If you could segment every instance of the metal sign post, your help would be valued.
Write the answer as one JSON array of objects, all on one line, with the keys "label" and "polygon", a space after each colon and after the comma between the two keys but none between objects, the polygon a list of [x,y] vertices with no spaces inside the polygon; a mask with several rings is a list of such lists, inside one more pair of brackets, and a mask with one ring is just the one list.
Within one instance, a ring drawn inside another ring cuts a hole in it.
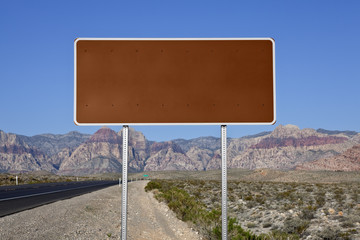
[{"label": "metal sign post", "polygon": [[128,163],[128,130],[129,126],[125,125],[123,127],[123,148],[122,175],[122,210],[121,208],[122,213],[121,232],[121,238],[122,240],[126,240],[127,234],[127,175],[128,171],[127,167]]},{"label": "metal sign post", "polygon": [[221,148],[222,168],[222,239],[225,240],[227,239],[227,139],[226,134],[227,126],[225,125],[221,125]]}]

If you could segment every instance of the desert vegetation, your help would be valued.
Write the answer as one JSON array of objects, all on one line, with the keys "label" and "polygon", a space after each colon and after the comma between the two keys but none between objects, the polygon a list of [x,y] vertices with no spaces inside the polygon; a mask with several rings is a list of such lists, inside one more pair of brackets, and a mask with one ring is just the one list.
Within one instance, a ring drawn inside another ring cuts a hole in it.
[{"label": "desert vegetation", "polygon": [[17,173],[19,174],[4,173],[0,174],[0,185],[15,185],[16,183],[16,176],[18,176],[18,183],[19,185],[26,184],[49,183],[54,182],[62,182],[79,181],[94,180],[98,180],[101,178],[91,177],[87,177],[65,176],[61,176],[44,172],[30,172],[28,173]]},{"label": "desert vegetation", "polygon": [[[274,182],[228,181],[228,229],[229,239],[360,239],[360,183],[334,183],[330,184],[322,183]],[[166,203],[171,210],[175,212],[178,218],[187,222],[201,233],[205,239],[221,239],[221,182],[214,180],[158,180],[151,180],[146,187],[145,191],[152,191],[157,199]]]}]

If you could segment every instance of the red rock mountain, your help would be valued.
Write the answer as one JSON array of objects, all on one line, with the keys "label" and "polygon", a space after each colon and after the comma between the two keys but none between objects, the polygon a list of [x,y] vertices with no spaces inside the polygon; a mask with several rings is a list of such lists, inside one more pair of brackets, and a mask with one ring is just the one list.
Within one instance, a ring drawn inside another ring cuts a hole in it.
[{"label": "red rock mountain", "polygon": [[196,165],[183,151],[178,145],[173,142],[169,141],[170,142],[153,143],[150,148],[150,156],[148,160],[147,158],[146,164],[144,170],[147,171],[170,170],[197,170]]},{"label": "red rock mountain", "polygon": [[271,137],[262,139],[260,142],[250,147],[253,149],[267,149],[283,147],[295,147],[316,146],[330,144],[339,144],[343,143],[347,141],[347,138],[344,137],[328,136],[321,137],[317,136],[306,136],[308,137],[299,138],[291,137],[281,138],[277,138]]},{"label": "red rock mountain", "polygon": [[[255,138],[240,140],[230,141],[229,148],[232,155],[229,161],[229,168],[241,168],[254,169],[261,168],[284,169],[293,169],[300,164],[317,160],[323,158],[331,157],[340,154],[359,142],[359,134],[350,137],[344,134],[338,134],[332,135],[320,133],[313,129],[300,129],[296,126],[292,125],[281,126],[280,124],[273,132],[267,135]],[[236,150],[242,148],[243,150],[237,153]]]},{"label": "red rock mountain", "polygon": [[[239,138],[228,139],[228,168],[236,168],[257,169],[261,168],[282,169],[298,169],[357,170],[356,160],[350,160],[352,156],[356,156],[357,149],[355,145],[360,145],[360,134],[352,131],[335,131],[307,129],[301,129],[293,125],[280,125],[271,132],[265,132],[250,136]],[[61,135],[46,134],[28,137],[0,132],[0,171],[4,172],[15,171],[23,171],[44,170],[56,172],[60,174],[81,175],[93,173],[114,172],[121,172],[122,166],[122,132],[116,132],[104,126],[91,136],[75,132]],[[168,170],[206,170],[217,169],[221,168],[220,145],[220,139],[213,137],[203,137],[187,140],[181,139],[165,142],[149,142],[142,133],[130,128],[129,133],[129,172]]]},{"label": "red rock mountain", "polygon": [[8,133],[8,134],[0,130],[0,172],[22,172],[44,170],[51,172],[55,172],[56,170],[54,166],[47,160],[49,160],[47,156],[36,148],[30,146],[15,134]]},{"label": "red rock mountain", "polygon": [[99,173],[110,172],[118,172],[121,167],[121,142],[119,136],[112,130],[108,128],[103,127],[91,136],[89,140],[82,144],[76,149],[72,152],[70,156],[62,161],[59,170],[59,174],[70,175],[79,175]]},{"label": "red rock mountain", "polygon": [[[104,127],[93,134],[90,139],[80,146],[66,159],[62,163],[59,169],[59,174],[69,174],[73,175],[112,172],[122,172],[122,130],[118,133],[108,128]],[[196,168],[179,146],[172,142],[154,143],[150,145],[143,134],[134,130],[133,128],[129,128],[129,155],[128,164],[130,172],[165,170],[196,170]]]},{"label": "red rock mountain", "polygon": [[356,145],[339,155],[328,158],[323,158],[315,161],[309,162],[304,163],[296,167],[297,170],[320,170],[343,171],[359,171],[360,169],[360,145]]},{"label": "red rock mountain", "polygon": [[111,144],[118,144],[122,143],[122,139],[117,135],[117,133],[109,128],[105,127],[100,128],[95,134],[93,134],[87,142],[88,143],[101,143],[105,142]]}]

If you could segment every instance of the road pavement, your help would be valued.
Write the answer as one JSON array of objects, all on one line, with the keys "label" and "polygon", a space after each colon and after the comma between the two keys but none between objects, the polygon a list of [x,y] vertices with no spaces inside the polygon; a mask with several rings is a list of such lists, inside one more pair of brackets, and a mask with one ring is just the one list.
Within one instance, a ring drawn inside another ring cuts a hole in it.
[{"label": "road pavement", "polygon": [[82,181],[78,182],[47,183],[41,184],[30,184],[14,186],[0,186],[0,217],[1,217],[18,212],[29,209],[60,200],[69,198],[94,191],[114,185],[119,183],[117,181]]}]

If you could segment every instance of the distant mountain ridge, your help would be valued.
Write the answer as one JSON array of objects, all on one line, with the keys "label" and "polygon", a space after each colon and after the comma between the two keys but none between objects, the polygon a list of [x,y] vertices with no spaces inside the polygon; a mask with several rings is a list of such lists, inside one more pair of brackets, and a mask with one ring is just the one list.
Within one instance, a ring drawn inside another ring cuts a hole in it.
[{"label": "distant mountain ridge", "polygon": [[[228,139],[228,167],[252,169],[266,168],[283,170],[290,169],[301,169],[312,170],[321,169],[335,171],[349,171],[358,169],[356,164],[349,164],[347,159],[357,157],[358,151],[354,151],[349,155],[345,151],[360,144],[360,134],[353,131],[330,131],[322,129],[300,129],[294,125],[279,125],[271,132],[264,132],[246,137]],[[80,175],[109,172],[121,172],[122,164],[122,131],[116,132],[104,126],[92,135],[75,132],[70,132],[66,134],[43,134],[30,137],[8,133],[0,131],[0,172],[20,172],[44,170],[59,174]],[[201,137],[187,140],[183,139],[177,139],[165,142],[148,141],[142,133],[130,128],[129,133],[129,171],[134,172],[168,170],[206,170],[217,169],[221,168],[220,138],[212,137]],[[336,163],[324,164],[325,159],[333,159]]]},{"label": "distant mountain ridge", "polygon": [[21,137],[15,134],[8,133],[8,134],[0,130],[0,172],[15,172],[36,171],[43,170],[51,172],[55,172],[56,170],[53,165],[49,162],[49,158],[42,152],[36,148],[29,146],[25,140]]},{"label": "distant mountain ridge", "polygon": [[55,154],[59,152],[65,148],[71,148],[73,149],[77,147],[82,143],[89,139],[92,136],[89,134],[85,134],[75,131],[73,131],[66,134],[42,134],[29,137],[21,135],[16,135],[21,139],[29,145],[38,149],[46,154],[50,156]]},{"label": "distant mountain ridge", "polygon": [[317,132],[330,135],[343,134],[349,136],[354,136],[358,134],[356,131],[350,131],[346,130],[348,131],[331,130],[327,130],[320,128],[316,130]]},{"label": "distant mountain ridge", "polygon": [[360,169],[360,144],[358,144],[347,150],[341,154],[331,157],[327,158],[323,158],[315,161],[309,162],[304,163],[296,167],[297,170],[321,170],[344,171],[359,171]]},{"label": "distant mountain ridge", "polygon": [[343,134],[331,135],[320,133],[313,129],[308,128],[304,129],[300,129],[296,126],[292,125],[285,125],[287,126],[278,125],[271,134],[265,136],[252,139],[252,143],[241,152],[235,156],[231,158],[229,165],[232,168],[240,168],[255,169],[260,168],[283,169],[293,169],[297,166],[305,162],[309,162],[328,157],[338,155],[359,142],[359,134],[352,137],[347,136]]}]

